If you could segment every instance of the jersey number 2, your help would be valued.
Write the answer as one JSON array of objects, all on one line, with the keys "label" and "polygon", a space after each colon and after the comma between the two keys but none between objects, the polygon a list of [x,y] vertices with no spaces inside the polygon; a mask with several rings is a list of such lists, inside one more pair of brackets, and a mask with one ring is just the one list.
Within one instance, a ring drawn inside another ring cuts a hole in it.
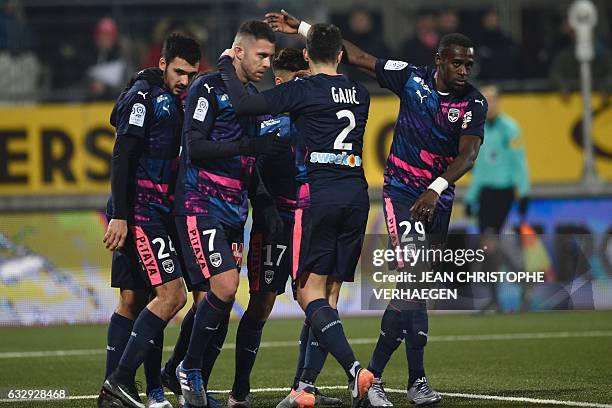
[{"label": "jersey number 2", "polygon": [[344,143],[344,141],[348,135],[356,126],[355,117],[352,111],[344,109],[346,110],[341,110],[336,113],[337,119],[348,118],[349,124],[339,133],[334,142],[334,149],[341,150],[352,150],[352,143]]}]

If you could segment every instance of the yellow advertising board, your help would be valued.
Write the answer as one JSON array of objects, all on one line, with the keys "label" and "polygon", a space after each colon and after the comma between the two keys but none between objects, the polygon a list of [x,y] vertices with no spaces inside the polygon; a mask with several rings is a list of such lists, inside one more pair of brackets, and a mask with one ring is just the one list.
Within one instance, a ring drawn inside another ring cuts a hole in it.
[{"label": "yellow advertising board", "polygon": [[114,130],[108,122],[112,105],[105,104],[60,104],[17,107],[0,109],[0,195],[19,194],[34,194],[101,193],[109,191],[110,161],[114,138]]},{"label": "yellow advertising board", "polygon": [[[102,193],[109,192],[110,160],[115,132],[107,121],[113,105],[106,103],[92,104],[55,104],[0,108],[0,195]],[[582,154],[580,134],[581,102],[577,94],[565,102],[556,94],[513,94],[502,97],[502,108],[516,119],[522,128],[530,170],[530,177],[533,183],[552,183],[579,182],[582,169]],[[376,188],[382,185],[384,164],[388,153],[399,106],[398,98],[390,95],[372,98],[370,114],[364,144],[364,166],[370,186]],[[603,180],[612,181],[612,106],[595,109],[593,130],[598,174]]]}]

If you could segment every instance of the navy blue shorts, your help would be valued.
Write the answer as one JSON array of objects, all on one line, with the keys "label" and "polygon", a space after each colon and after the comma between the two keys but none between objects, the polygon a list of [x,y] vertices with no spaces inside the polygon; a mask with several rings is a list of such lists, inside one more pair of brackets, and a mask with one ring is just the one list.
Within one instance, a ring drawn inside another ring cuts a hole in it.
[{"label": "navy blue shorts", "polygon": [[369,207],[312,206],[314,207],[296,209],[293,233],[293,266],[292,270],[294,279],[298,278],[304,273],[311,273],[330,276],[344,282],[353,282],[356,268],[362,249],[368,216]]},{"label": "navy blue shorts", "polygon": [[251,230],[249,250],[247,260],[249,284],[250,293],[273,292],[280,294],[285,293],[286,282],[291,276],[291,268],[292,248],[291,244],[293,231],[293,213],[282,213],[281,216],[284,222],[284,227],[283,234],[274,241],[270,240],[265,231],[266,231],[262,218],[257,214],[253,214],[253,226]]},{"label": "navy blue shorts", "polygon": [[[417,248],[423,247],[435,249],[443,249],[447,237],[450,220],[450,212],[441,212],[436,209],[431,222],[422,222],[413,220],[410,213],[410,209],[415,201],[409,200],[402,200],[389,197],[384,197],[384,212],[387,229],[389,236],[391,248],[409,246],[413,246]],[[397,267],[401,268],[405,266],[400,261]]]},{"label": "navy blue shorts", "polygon": [[212,276],[234,269],[240,270],[243,250],[243,230],[229,227],[210,217],[188,215],[190,216],[176,216],[175,220],[181,251],[185,265],[186,273],[185,272],[187,286],[189,290],[205,291],[209,289],[208,279]]},{"label": "navy blue shorts", "polygon": [[156,223],[150,223],[146,225],[129,225],[127,238],[123,248],[113,252],[111,272],[111,287],[126,289],[144,289],[158,286],[178,278],[182,277],[182,269],[180,259],[174,246],[174,228],[166,222],[160,221]]}]

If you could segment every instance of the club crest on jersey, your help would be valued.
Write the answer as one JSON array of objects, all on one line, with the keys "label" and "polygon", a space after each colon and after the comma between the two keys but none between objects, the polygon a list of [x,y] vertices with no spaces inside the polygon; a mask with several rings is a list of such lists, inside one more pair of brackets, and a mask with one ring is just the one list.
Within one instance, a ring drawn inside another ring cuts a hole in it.
[{"label": "club crest on jersey", "polygon": [[171,274],[174,272],[175,268],[174,263],[172,259],[167,259],[162,262],[162,266],[165,272],[169,274]]},{"label": "club crest on jersey", "polygon": [[129,119],[129,124],[131,125],[143,127],[146,114],[146,107],[140,103],[136,103],[132,106],[132,110]]},{"label": "club crest on jersey", "polygon": [[215,268],[219,267],[222,263],[222,257],[220,253],[218,252],[214,252],[216,253],[212,253],[209,257],[209,259],[211,263]]},{"label": "club crest on jersey", "polygon": [[203,122],[206,116],[209,107],[209,103],[207,99],[201,96],[198,100],[197,105],[194,111],[193,118],[198,121]]},{"label": "club crest on jersey", "polygon": [[272,270],[266,270],[264,276],[265,281],[268,285],[272,283],[274,275],[274,271]]},{"label": "club crest on jersey", "polygon": [[448,110],[448,114],[447,116],[448,120],[452,123],[456,122],[459,118],[460,114],[460,110],[456,108],[451,108]]}]

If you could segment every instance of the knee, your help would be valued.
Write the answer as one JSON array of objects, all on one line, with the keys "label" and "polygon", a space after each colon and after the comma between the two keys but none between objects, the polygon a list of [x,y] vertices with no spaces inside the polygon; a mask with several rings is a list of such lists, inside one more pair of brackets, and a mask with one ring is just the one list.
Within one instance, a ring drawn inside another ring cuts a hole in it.
[{"label": "knee", "polygon": [[256,321],[263,321],[267,320],[273,308],[275,301],[276,293],[263,293],[261,294],[252,294],[249,300],[247,311],[250,318]]},{"label": "knee", "polygon": [[228,284],[229,285],[224,285],[220,287],[216,287],[214,290],[215,295],[221,300],[225,302],[234,302],[236,296],[238,285]]},{"label": "knee", "polygon": [[225,302],[233,302],[235,299],[239,283],[239,277],[238,273],[227,272],[216,276],[211,279],[211,289],[214,293],[216,297]]},{"label": "knee", "polygon": [[177,313],[184,307],[187,301],[187,295],[184,286],[180,285],[176,285],[172,290],[168,290],[164,291],[157,296],[159,301],[163,302],[165,308],[169,310],[173,315]]},{"label": "knee", "polygon": [[121,294],[118,305],[117,310],[119,314],[132,320],[135,320],[139,314],[146,305],[148,301],[148,293],[143,292],[131,291],[126,290],[121,292]]}]

